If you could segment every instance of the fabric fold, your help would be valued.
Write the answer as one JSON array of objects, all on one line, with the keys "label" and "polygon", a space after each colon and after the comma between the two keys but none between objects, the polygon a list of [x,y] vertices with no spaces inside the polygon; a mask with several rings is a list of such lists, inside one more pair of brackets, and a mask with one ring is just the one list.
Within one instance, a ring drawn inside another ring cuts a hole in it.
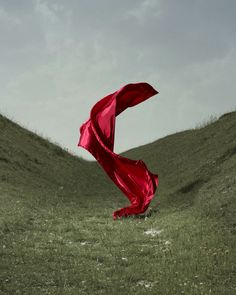
[{"label": "fabric fold", "polygon": [[116,219],[125,216],[144,213],[147,209],[154,196],[158,183],[158,174],[154,174],[149,171],[145,163],[141,160],[133,160],[126,158],[114,153],[114,145],[115,121],[116,117],[129,107],[132,107],[144,101],[158,93],[152,86],[145,82],[128,84],[117,91],[104,97],[95,104],[91,110],[90,117],[80,128],[80,138],[77,145],[89,151],[99,163],[110,178],[125,195],[129,200],[131,204],[128,206],[120,209],[113,212],[113,218]]}]

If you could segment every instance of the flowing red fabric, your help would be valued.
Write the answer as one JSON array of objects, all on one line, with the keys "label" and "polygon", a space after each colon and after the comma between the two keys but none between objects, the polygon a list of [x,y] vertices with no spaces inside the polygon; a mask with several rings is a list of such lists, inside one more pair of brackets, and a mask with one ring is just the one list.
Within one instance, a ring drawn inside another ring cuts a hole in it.
[{"label": "flowing red fabric", "polygon": [[129,107],[134,106],[146,100],[152,96],[158,93],[152,86],[145,82],[128,84],[117,91],[104,97],[94,105],[90,113],[90,117],[80,128],[80,138],[78,144],[92,154],[112,180],[131,202],[130,206],[122,208],[113,212],[113,218],[116,219],[124,216],[140,214],[146,211],[155,193],[158,182],[158,174],[152,174],[142,160],[132,160],[121,156],[113,152],[114,144],[115,118],[122,112]]}]

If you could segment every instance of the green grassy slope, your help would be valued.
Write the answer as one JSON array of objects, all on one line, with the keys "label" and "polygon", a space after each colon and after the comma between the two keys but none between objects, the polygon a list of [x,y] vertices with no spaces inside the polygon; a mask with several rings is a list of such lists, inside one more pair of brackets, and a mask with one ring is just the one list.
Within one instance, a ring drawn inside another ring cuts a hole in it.
[{"label": "green grassy slope", "polygon": [[160,183],[158,190],[163,207],[172,207],[179,206],[183,208],[194,205],[203,213],[210,215],[216,218],[223,216],[228,222],[233,222],[233,215],[235,208],[236,184],[236,112],[232,112],[224,115],[214,122],[199,129],[188,130],[167,136],[150,144],[130,150],[121,155],[136,159],[143,159],[151,171],[158,172]]},{"label": "green grassy slope", "polygon": [[113,221],[111,215],[114,210],[129,203],[110,181],[96,162],[89,162],[69,154],[59,147],[12,122],[0,115],[0,294],[172,294],[235,294],[235,219],[236,171],[236,111],[223,116],[213,123],[199,129],[188,130],[167,136],[152,143],[128,151],[122,154],[130,158],[144,160],[151,171],[159,174],[158,195],[154,198],[160,200],[159,209],[148,218],[130,218]]},{"label": "green grassy slope", "polygon": [[[59,146],[43,138],[11,121],[5,117],[0,115],[0,180],[1,184],[9,187],[11,184],[15,188],[39,190],[48,189],[54,189],[61,188],[79,193],[84,192],[94,194],[98,189],[102,190],[104,185],[109,184],[104,177],[103,172],[97,164],[93,162],[89,162],[70,154]],[[90,185],[90,179],[93,183],[93,189]],[[100,182],[96,181],[99,176]]]}]

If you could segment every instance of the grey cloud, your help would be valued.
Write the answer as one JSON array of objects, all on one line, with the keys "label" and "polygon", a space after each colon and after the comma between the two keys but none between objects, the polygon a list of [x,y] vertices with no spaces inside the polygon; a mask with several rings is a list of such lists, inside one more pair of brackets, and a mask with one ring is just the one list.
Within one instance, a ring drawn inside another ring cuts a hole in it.
[{"label": "grey cloud", "polygon": [[234,73],[236,61],[235,19],[236,1],[204,0],[197,1],[181,0],[131,0],[122,2],[107,0],[94,1],[60,0],[5,1],[0,0],[0,33],[1,37],[0,58],[1,111],[13,115],[28,127],[43,133],[79,154],[85,154],[77,148],[75,143],[78,137],[79,125],[88,117],[91,106],[98,100],[107,94],[113,92],[126,83],[142,81],[147,81],[161,92],[158,96],[124,113],[117,120],[117,127],[115,149],[119,152],[133,146],[146,143],[172,132],[192,126],[203,119],[209,114],[226,110],[235,106],[235,90]]}]

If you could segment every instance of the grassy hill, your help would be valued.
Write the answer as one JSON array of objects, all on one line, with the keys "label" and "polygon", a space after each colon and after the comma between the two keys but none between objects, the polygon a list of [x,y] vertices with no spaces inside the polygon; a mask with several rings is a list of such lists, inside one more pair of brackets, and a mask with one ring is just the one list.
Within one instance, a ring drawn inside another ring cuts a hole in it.
[{"label": "grassy hill", "polygon": [[150,144],[127,151],[123,155],[130,158],[142,158],[151,171],[158,171],[160,181],[159,192],[163,206],[170,208],[176,206],[183,208],[190,206],[195,206],[200,212],[216,218],[223,217],[229,223],[233,222],[233,215],[235,208],[233,205],[236,195],[236,111],[222,115],[217,121],[198,129],[188,130],[167,136]]},{"label": "grassy hill", "polygon": [[[56,189],[60,187],[67,190],[79,192],[93,192],[99,189],[102,190],[104,178],[102,171],[97,164],[86,161],[81,158],[76,157],[70,154],[59,146],[43,138],[11,121],[5,117],[0,115],[0,164],[1,162],[0,179],[1,183],[6,187],[11,186],[15,188],[39,190],[42,189]],[[94,183],[91,191],[90,178]],[[99,174],[100,181],[95,181]]]},{"label": "grassy hill", "polygon": [[149,218],[130,218],[113,221],[111,215],[114,210],[127,204],[128,200],[117,189],[96,162],[90,162],[74,156],[61,148],[0,115],[0,294],[172,294],[235,294],[235,255],[236,137],[236,111],[224,115],[214,122],[202,127],[184,131],[162,138],[152,143],[128,151],[122,154],[130,158],[143,160],[152,172],[157,172],[159,176],[159,184],[157,194],[153,202],[160,201],[160,205]]}]

